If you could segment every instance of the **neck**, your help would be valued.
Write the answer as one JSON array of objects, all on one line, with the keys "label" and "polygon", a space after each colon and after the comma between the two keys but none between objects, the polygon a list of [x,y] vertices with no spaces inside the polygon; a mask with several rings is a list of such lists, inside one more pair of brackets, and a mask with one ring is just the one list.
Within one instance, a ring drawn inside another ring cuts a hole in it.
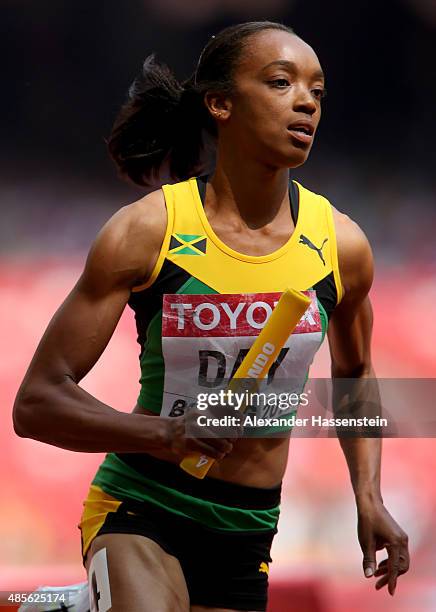
[{"label": "neck", "polygon": [[216,168],[210,180],[211,190],[211,205],[216,210],[226,214],[237,214],[250,228],[255,229],[271,222],[278,216],[284,220],[289,218],[289,198],[288,194],[289,182],[289,170],[285,168],[278,169],[269,168],[255,160],[246,157],[233,148],[226,152],[225,145],[220,143],[218,147],[216,160]]}]

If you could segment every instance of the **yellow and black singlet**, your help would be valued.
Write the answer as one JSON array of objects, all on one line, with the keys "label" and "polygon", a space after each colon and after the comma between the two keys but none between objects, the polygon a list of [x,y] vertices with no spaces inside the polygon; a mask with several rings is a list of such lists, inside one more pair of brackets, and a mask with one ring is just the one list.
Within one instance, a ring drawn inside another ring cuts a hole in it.
[{"label": "yellow and black singlet", "polygon": [[[294,181],[290,182],[290,202],[295,228],[289,240],[278,250],[263,256],[244,255],[227,246],[214,232],[208,221],[203,206],[207,179],[194,178],[187,181],[163,187],[168,214],[167,230],[158,260],[147,284],[133,290],[129,302],[135,313],[140,347],[141,387],[138,402],[144,408],[166,416],[175,416],[182,413],[187,401],[202,392],[209,392],[233,375],[270,314],[281,293],[288,287],[307,292],[313,301],[271,368],[267,383],[272,383],[272,377],[286,379],[306,379],[310,365],[325,335],[330,315],[342,296],[337,257],[336,240],[331,206],[325,198],[313,193]],[[270,405],[260,416],[273,416]]]},{"label": "yellow and black singlet", "polygon": [[[282,292],[288,287],[306,292],[311,298],[311,304],[270,369],[265,386],[277,379],[306,381],[310,365],[324,338],[331,313],[342,297],[332,208],[328,200],[291,180],[289,189],[294,231],[286,243],[274,252],[263,256],[251,256],[239,253],[228,246],[216,235],[207,219],[203,206],[207,179],[194,178],[163,188],[167,210],[167,229],[158,259],[148,282],[130,292],[129,306],[134,310],[140,347],[141,387],[138,402],[143,408],[165,416],[182,415],[185,405],[200,392],[210,392],[232,376],[267,320]],[[116,511],[122,499],[142,500],[192,518],[217,529],[258,530],[274,528],[278,520],[279,506],[256,510],[230,507],[205,481],[197,481],[174,466],[142,454],[108,453],[93,481],[82,521],[83,548],[85,552],[109,511]],[[271,417],[271,405],[264,405],[260,417]],[[295,413],[295,407],[290,407],[279,416]]]}]

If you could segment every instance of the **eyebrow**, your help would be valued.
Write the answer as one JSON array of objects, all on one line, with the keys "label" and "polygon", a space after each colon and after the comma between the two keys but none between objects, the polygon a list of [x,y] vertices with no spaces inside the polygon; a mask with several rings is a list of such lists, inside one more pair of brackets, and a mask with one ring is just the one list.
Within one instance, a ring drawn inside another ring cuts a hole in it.
[{"label": "eyebrow", "polygon": [[[298,70],[297,66],[294,62],[287,60],[276,60],[263,67],[263,71],[272,66],[280,66],[294,72]],[[321,69],[317,69],[313,74],[313,78],[320,78],[325,79],[325,75]]]}]

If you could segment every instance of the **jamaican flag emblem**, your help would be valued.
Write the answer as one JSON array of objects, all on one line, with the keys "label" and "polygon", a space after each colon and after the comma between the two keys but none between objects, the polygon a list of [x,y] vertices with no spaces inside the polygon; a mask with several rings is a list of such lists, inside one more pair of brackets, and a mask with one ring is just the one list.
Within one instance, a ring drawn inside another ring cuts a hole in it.
[{"label": "jamaican flag emblem", "polygon": [[169,253],[180,255],[193,255],[200,256],[205,255],[206,251],[207,237],[203,235],[179,234],[172,234],[169,247]]}]

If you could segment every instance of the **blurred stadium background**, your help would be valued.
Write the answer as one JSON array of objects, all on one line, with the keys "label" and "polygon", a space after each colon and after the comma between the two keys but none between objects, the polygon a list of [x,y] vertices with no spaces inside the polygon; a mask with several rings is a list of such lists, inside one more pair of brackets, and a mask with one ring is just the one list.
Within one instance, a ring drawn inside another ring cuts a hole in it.
[{"label": "blurred stadium background", "polygon": [[[52,314],[77,280],[91,241],[103,223],[118,207],[136,199],[141,192],[117,180],[103,143],[118,108],[145,55],[154,51],[183,77],[189,75],[207,38],[223,26],[240,21],[265,18],[286,22],[316,49],[327,75],[328,92],[321,127],[309,163],[294,175],[310,188],[326,195],[336,206],[357,220],[372,241],[376,262],[376,280],[371,294],[375,313],[374,362],[377,375],[387,377],[436,377],[436,231],[434,139],[436,6],[433,0],[327,2],[320,0],[148,0],[59,3],[47,1],[3,0],[2,5],[2,130],[0,198],[2,219],[0,230],[0,334],[3,354],[0,364],[0,394],[3,416],[0,437],[2,502],[0,506],[0,590],[30,590],[41,584],[63,584],[84,580],[77,526],[87,488],[102,455],[73,453],[14,436],[11,421],[12,401],[39,339]],[[373,583],[363,578],[356,532],[355,508],[346,467],[337,440],[293,440],[285,484],[280,531],[274,546],[275,561],[271,570],[271,612],[427,611],[436,610],[436,495],[434,439],[384,441],[383,488],[385,504],[410,535],[412,559],[411,572],[400,579],[396,597],[374,592]],[[138,390],[137,342],[131,313],[126,311],[104,356],[82,384],[89,391],[117,409],[130,411]],[[328,350],[324,345],[311,374],[329,376]]]}]

